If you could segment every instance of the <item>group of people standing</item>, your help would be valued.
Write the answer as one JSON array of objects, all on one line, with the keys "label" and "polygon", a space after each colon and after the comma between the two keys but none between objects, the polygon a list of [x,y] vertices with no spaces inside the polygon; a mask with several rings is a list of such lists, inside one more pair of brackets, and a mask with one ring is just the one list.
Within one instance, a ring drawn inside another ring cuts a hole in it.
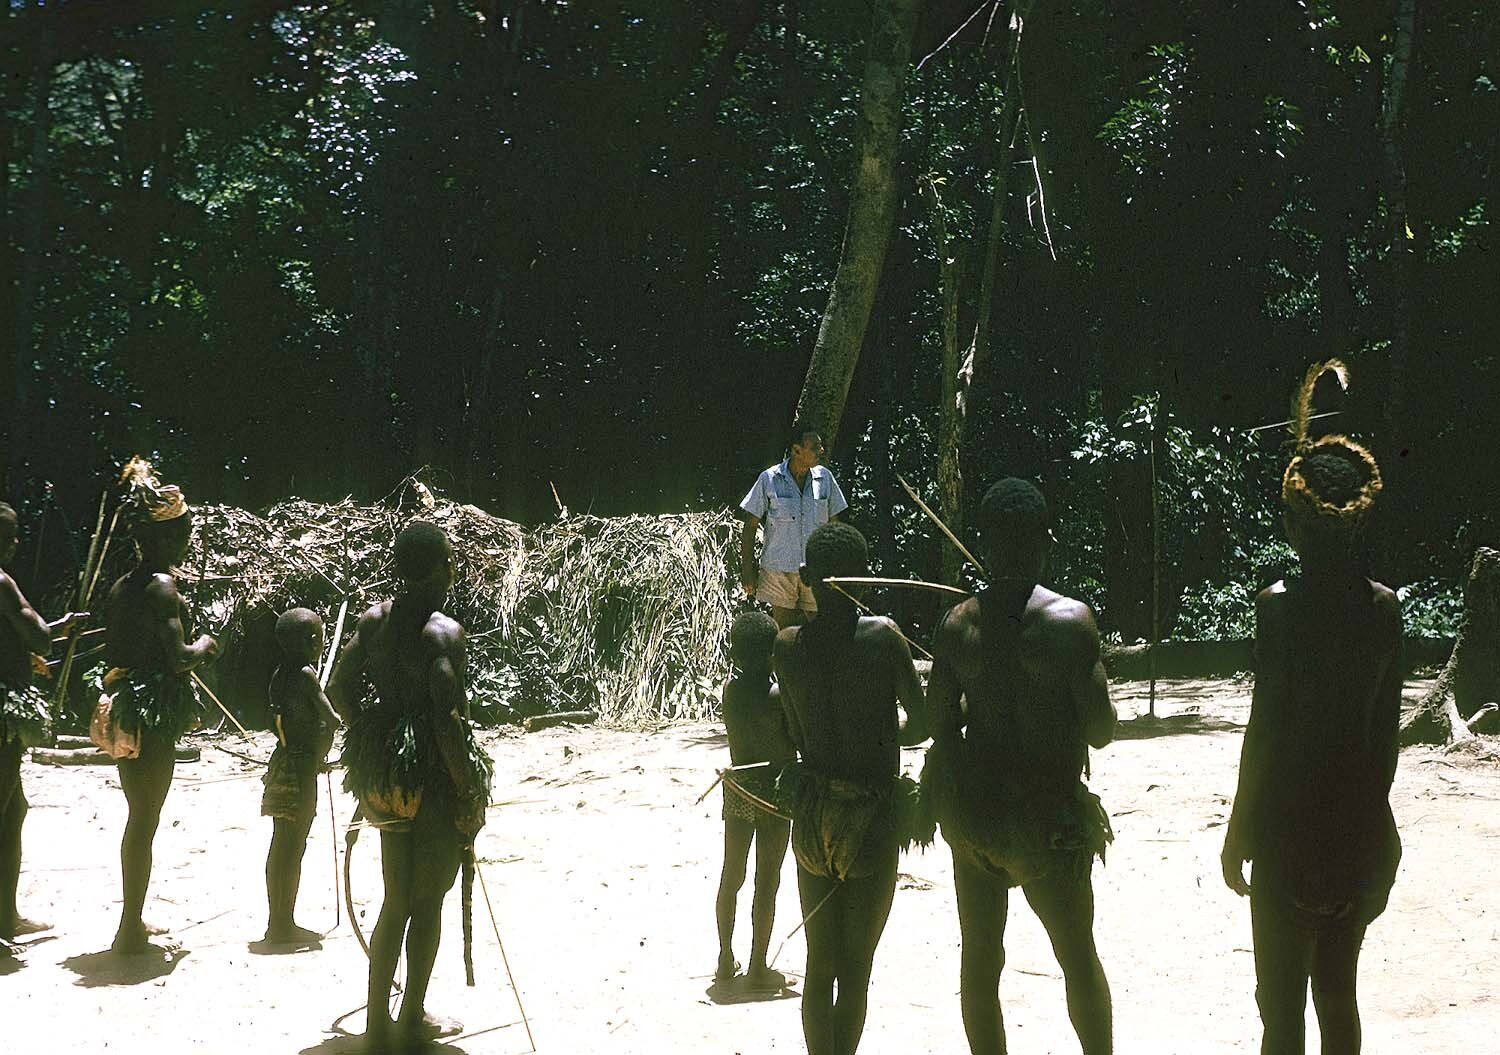
[{"label": "group of people standing", "polygon": [[[366,1051],[404,1051],[462,1027],[426,1013],[425,998],[441,935],[441,907],[484,822],[492,769],[468,721],[464,629],[439,609],[453,580],[453,548],[438,526],[414,520],[396,538],[392,557],[400,587],[395,597],[364,612],[340,653],[325,692],[316,667],[324,645],[322,620],[308,609],[295,608],[281,615],[275,628],[282,661],[271,678],[269,703],[278,743],[269,761],[260,811],[274,822],[266,866],[269,944],[316,948],[320,934],[297,926],[293,914],[308,831],[316,811],[317,781],[337,727],[344,725],[345,787],[359,798],[357,822],[380,829],[384,896],[369,947]],[[121,842],[122,912],[111,950],[124,956],[154,951],[150,938],[164,932],[143,921],[154,839],[174,772],[178,739],[197,724],[201,708],[193,671],[216,656],[219,644],[208,634],[195,635],[172,570],[186,558],[194,521],[179,487],[161,484],[147,462],[134,458],[123,473],[122,517],[139,551],[139,563],[112,585],[104,602],[105,666],[90,736],[116,760],[129,811]],[[0,570],[0,936],[8,940],[48,927],[16,912],[22,824],[27,808],[18,772],[23,751],[48,739],[48,701],[32,682],[38,661],[89,616],[75,613],[48,624],[38,615],[9,575]],[[15,556],[20,532],[15,510],[0,504],[0,566]],[[408,965],[399,1018],[390,1016],[389,999],[403,941]]]},{"label": "group of people standing", "polygon": [[[891,619],[868,614],[856,581],[870,574],[864,537],[838,517],[848,506],[820,459],[823,443],[814,426],[797,424],[787,460],[763,472],[743,504],[742,579],[747,593],[771,604],[773,618],[749,609],[731,630],[732,678],[722,697],[732,762],[724,774],[725,859],[716,905],[720,949],[715,980],[729,985],[739,969],[732,952],[735,906],[752,844],[757,851],[750,965],[739,985],[779,989],[786,980],[766,962],[780,866],[791,842],[808,949],[801,1017],[809,1055],[853,1055],[864,1027],[874,955],[894,898],[898,852],[940,830],[952,853],[960,932],[960,1014],[973,1055],[1000,1055],[1007,1049],[999,994],[1010,889],[1018,887],[1046,930],[1064,978],[1068,1014],[1084,1055],[1113,1052],[1112,996],[1095,944],[1092,863],[1114,838],[1104,806],[1084,785],[1089,751],[1112,741],[1116,725],[1093,612],[1042,584],[1051,537],[1049,506],[1035,484],[1003,479],[985,493],[975,516],[986,587],[949,609],[937,626],[925,694],[904,635]],[[1327,1055],[1353,1055],[1361,1049],[1355,971],[1365,929],[1385,908],[1401,853],[1388,796],[1395,772],[1402,677],[1400,611],[1394,592],[1363,574],[1360,536],[1383,483],[1373,455],[1345,435],[1310,436],[1313,387],[1326,372],[1348,383],[1341,362],[1310,368],[1293,403],[1294,450],[1282,481],[1285,530],[1300,559],[1300,574],[1265,588],[1256,597],[1255,687],[1222,863],[1226,885],[1251,901],[1262,1055],[1302,1055],[1309,983]],[[930,738],[919,787],[900,774],[900,749]],[[765,527],[761,567],[754,566],[754,534]]]}]

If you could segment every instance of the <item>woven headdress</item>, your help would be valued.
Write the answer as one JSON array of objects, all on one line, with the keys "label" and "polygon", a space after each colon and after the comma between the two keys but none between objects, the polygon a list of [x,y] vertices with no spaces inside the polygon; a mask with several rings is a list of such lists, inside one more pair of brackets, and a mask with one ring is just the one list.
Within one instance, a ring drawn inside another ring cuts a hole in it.
[{"label": "woven headdress", "polygon": [[[1293,456],[1283,474],[1282,499],[1289,512],[1309,527],[1320,532],[1351,536],[1358,533],[1383,486],[1380,469],[1372,453],[1364,446],[1342,434],[1327,435],[1314,440],[1309,438],[1308,431],[1313,412],[1313,395],[1317,382],[1324,374],[1331,373],[1344,391],[1348,388],[1349,372],[1344,363],[1335,359],[1310,367],[1294,399],[1291,424],[1295,447]],[[1335,456],[1349,463],[1359,473],[1361,484],[1355,495],[1343,503],[1337,503],[1316,492],[1305,475],[1307,459],[1318,454]]]},{"label": "woven headdress", "polygon": [[125,514],[129,522],[135,525],[173,520],[187,513],[188,507],[180,489],[175,485],[163,485],[156,476],[150,462],[135,455],[125,466],[121,475],[121,483],[125,490],[123,500]]}]

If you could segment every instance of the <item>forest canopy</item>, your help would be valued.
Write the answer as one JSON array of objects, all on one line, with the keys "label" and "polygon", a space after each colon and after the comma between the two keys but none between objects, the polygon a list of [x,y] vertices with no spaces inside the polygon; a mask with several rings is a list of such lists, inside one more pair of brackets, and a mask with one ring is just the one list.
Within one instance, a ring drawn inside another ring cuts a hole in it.
[{"label": "forest canopy", "polygon": [[[605,516],[726,508],[781,454],[839,261],[865,119],[860,102],[885,0],[422,0],[190,3],[10,0],[0,24],[6,354],[0,357],[2,491],[29,525],[16,576],[41,588],[77,570],[101,486],[130,453],[152,455],[194,499],[261,510],[286,498],[375,500],[420,466],[453,498],[527,524],[570,510]],[[1500,134],[1500,27],[1478,0],[1274,3],[930,0],[917,4],[900,93],[892,228],[830,459],[882,571],[937,577],[939,539],[905,499],[896,474],[935,495],[947,349],[983,321],[987,353],[973,375],[959,464],[969,500],[1002,475],[1036,478],[1058,512],[1053,577],[1097,606],[1103,626],[1130,641],[1150,634],[1155,466],[1164,630],[1182,637],[1246,636],[1251,592],[1291,567],[1276,503],[1289,395],[1311,361],[1340,355],[1355,378],[1332,423],[1374,447],[1388,485],[1370,540],[1374,574],[1405,589],[1414,632],[1451,633],[1456,581],[1479,543],[1495,544],[1500,462],[1485,448],[1500,415],[1500,263],[1492,217]]]}]

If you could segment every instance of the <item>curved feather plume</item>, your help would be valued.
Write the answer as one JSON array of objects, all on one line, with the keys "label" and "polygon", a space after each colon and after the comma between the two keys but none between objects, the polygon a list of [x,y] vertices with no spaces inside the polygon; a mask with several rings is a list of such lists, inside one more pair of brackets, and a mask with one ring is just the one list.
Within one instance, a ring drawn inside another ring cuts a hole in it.
[{"label": "curved feather plume", "polygon": [[1341,360],[1332,359],[1322,363],[1311,365],[1293,399],[1291,427],[1296,447],[1300,452],[1309,446],[1308,430],[1313,413],[1313,397],[1317,382],[1325,373],[1333,373],[1343,391],[1347,391],[1349,383],[1348,367]]}]

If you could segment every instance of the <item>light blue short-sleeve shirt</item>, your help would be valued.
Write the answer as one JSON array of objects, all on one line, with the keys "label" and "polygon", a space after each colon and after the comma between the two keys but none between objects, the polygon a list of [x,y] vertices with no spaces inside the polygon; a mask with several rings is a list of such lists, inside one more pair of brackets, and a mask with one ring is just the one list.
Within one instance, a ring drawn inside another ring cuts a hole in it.
[{"label": "light blue short-sleeve shirt", "polygon": [[811,467],[801,488],[792,475],[787,460],[763,471],[739,506],[742,510],[761,521],[764,534],[761,567],[772,571],[796,572],[804,562],[806,540],[815,529],[846,510],[849,506],[831,472],[822,465]]}]

